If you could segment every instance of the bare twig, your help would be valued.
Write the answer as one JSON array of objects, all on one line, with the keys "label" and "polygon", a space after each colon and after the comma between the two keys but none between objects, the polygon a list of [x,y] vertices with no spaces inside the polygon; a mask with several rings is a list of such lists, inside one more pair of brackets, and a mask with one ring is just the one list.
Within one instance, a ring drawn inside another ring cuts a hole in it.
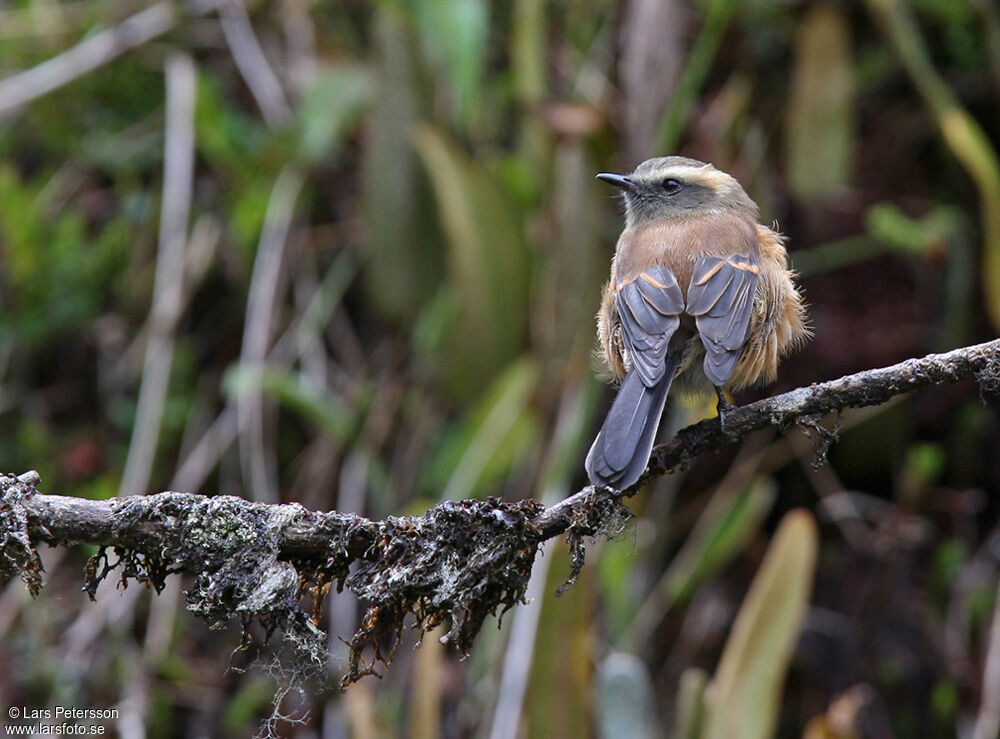
[{"label": "bare twig", "polygon": [[[496,499],[442,503],[421,516],[372,521],[340,512],[311,512],[298,505],[268,505],[226,496],[211,497],[172,492],[100,501],[38,494],[36,474],[0,477],[0,574],[21,576],[33,593],[41,587],[40,561],[33,545],[87,542],[103,547],[88,566],[87,587],[90,593],[111,570],[162,589],[167,574],[184,571],[196,575],[194,586],[187,591],[188,607],[214,623],[238,616],[246,628],[254,617],[270,629],[279,628],[313,657],[323,654],[314,626],[297,601],[306,590],[319,597],[335,582],[371,605],[351,643],[351,666],[345,682],[374,672],[374,661],[392,658],[379,650],[396,642],[406,614],[414,614],[422,631],[449,622],[448,638],[460,649],[468,649],[487,615],[523,601],[535,556],[542,542],[568,532],[574,572],[583,565],[583,536],[598,536],[619,525],[626,512],[620,500],[636,488],[620,492],[590,487],[547,508],[535,501],[508,502]],[[983,392],[996,393],[1000,385],[1000,339],[798,389],[731,411],[725,436],[714,419],[683,429],[671,442],[656,448],[646,476],[662,474],[687,464],[697,455],[745,438],[751,432],[771,425],[786,428],[844,408],[877,405],[894,396],[922,388],[975,378]],[[120,560],[111,564],[104,549],[113,546]]]},{"label": "bare twig", "polygon": [[[263,367],[272,335],[272,324],[277,301],[288,236],[294,214],[294,207],[304,181],[302,173],[290,164],[278,176],[274,184],[259,243],[249,290],[240,361],[244,367]],[[263,453],[265,445],[264,403],[260,387],[249,387],[243,389],[237,400],[237,414],[239,430],[241,460],[244,472],[244,479],[254,499],[265,502],[275,502],[277,498],[277,472],[268,466],[268,456]]]},{"label": "bare twig", "polygon": [[973,739],[994,739],[1000,735],[1000,588],[998,588],[990,632],[989,643],[983,673],[980,708],[976,720],[973,732]]},{"label": "bare twig", "polygon": [[172,29],[178,22],[179,18],[172,2],[161,2],[130,17],[118,25],[95,34],[64,52],[32,68],[15,74],[0,81],[0,121],[27,103],[52,91],[108,63],[127,51],[142,45]]},{"label": "bare twig", "polygon": [[[672,440],[655,448],[645,475],[624,495],[630,497],[649,476],[666,474],[686,466],[700,455],[745,438],[754,431],[770,426],[784,428],[843,409],[879,405],[894,396],[937,385],[950,384],[976,378],[985,392],[995,395],[1000,388],[1000,339],[985,343],[907,361],[889,367],[864,371],[834,380],[800,388],[738,408],[727,416],[727,433],[723,434],[716,419],[709,419],[681,430]],[[558,535],[569,528],[574,515],[596,492],[591,486],[545,510],[534,522],[544,534]]]},{"label": "bare twig", "polygon": [[625,140],[627,147],[626,163],[636,163],[652,155],[658,125],[668,102],[673,98],[683,67],[691,12],[687,4],[676,0],[639,0],[628,4],[622,25],[621,54],[619,73],[623,90]]},{"label": "bare twig", "polygon": [[319,65],[317,57],[315,27],[309,12],[310,8],[307,0],[286,0],[282,5],[282,18],[288,56],[288,74],[290,86],[295,93],[300,94],[310,86],[316,78]]},{"label": "bare twig", "polygon": [[[534,566],[525,595],[526,608],[517,609],[512,617],[489,735],[490,739],[511,739],[517,736],[533,664],[544,591],[556,543],[550,540],[542,546],[542,559]],[[541,499],[547,505],[564,498],[569,491],[575,468],[570,450],[579,449],[588,429],[589,414],[586,410],[588,391],[584,382],[563,388],[551,444],[539,477],[542,482]]]},{"label": "bare twig", "polygon": [[270,127],[279,126],[289,121],[292,117],[292,111],[278,78],[267,61],[253,28],[242,0],[223,0],[219,4],[219,17],[224,35],[238,69],[258,104],[265,119]]},{"label": "bare twig", "polygon": [[543,556],[535,568],[524,598],[529,607],[518,609],[512,622],[508,646],[504,656],[501,679],[489,737],[493,739],[509,739],[517,736],[523,709],[523,703],[530,677],[545,585],[554,547],[552,542],[547,542],[543,548]]},{"label": "bare twig", "polygon": [[169,58],[166,65],[166,124],[163,191],[160,220],[158,253],[142,379],[133,436],[127,457],[120,494],[140,493],[148,487],[160,430],[174,352],[176,326],[181,314],[184,273],[184,256],[193,184],[194,156],[194,126],[196,71],[193,60],[188,55],[178,54]]},{"label": "bare twig", "polygon": [[[356,272],[357,267],[349,256],[343,256],[334,263],[318,288],[312,293],[308,306],[294,318],[267,354],[266,365],[272,369],[286,369],[295,361],[297,348],[308,343],[308,336],[329,323],[330,317],[338,305],[343,292]],[[171,484],[172,489],[187,491],[199,487],[238,435],[236,400],[228,404],[194,444],[178,468]]]}]

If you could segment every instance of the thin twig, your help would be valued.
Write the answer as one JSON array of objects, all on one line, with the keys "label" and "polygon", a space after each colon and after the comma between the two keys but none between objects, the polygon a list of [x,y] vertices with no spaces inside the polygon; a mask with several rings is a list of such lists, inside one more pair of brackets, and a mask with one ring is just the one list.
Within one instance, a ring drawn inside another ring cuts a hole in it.
[{"label": "thin twig", "polygon": [[268,125],[274,127],[287,123],[292,117],[292,111],[278,78],[267,61],[253,28],[242,0],[222,0],[219,5],[219,18],[226,41],[241,75],[257,102]]},{"label": "thin twig", "polygon": [[[722,432],[716,419],[709,419],[683,429],[670,441],[654,448],[646,473],[632,489],[619,493],[605,491],[600,494],[630,497],[647,478],[665,474],[684,467],[700,455],[745,438],[754,431],[770,426],[784,428],[840,410],[878,405],[894,396],[937,385],[951,384],[975,378],[993,394],[1000,388],[1000,339],[942,354],[933,354],[917,359],[911,359],[889,367],[864,371],[834,380],[800,388],[737,408],[727,416],[727,433]],[[544,511],[535,521],[545,538],[561,534],[569,528],[575,512],[597,493],[593,487],[588,487]]]},{"label": "thin twig", "polygon": [[[343,292],[356,273],[357,267],[348,255],[335,262],[328,272],[318,290],[314,291],[305,310],[297,314],[267,354],[266,365],[272,369],[285,370],[297,359],[298,347],[308,342],[306,337],[316,332],[318,326],[326,326],[339,303]],[[206,428],[179,465],[171,484],[171,489],[186,491],[195,489],[201,485],[236,438],[238,430],[236,407],[236,402],[232,401],[222,410],[214,421]]]},{"label": "thin twig", "polygon": [[[512,739],[517,736],[531,673],[543,598],[554,549],[552,540],[543,545],[541,558],[533,568],[525,595],[525,602],[529,607],[516,609],[512,618],[490,731],[489,739]],[[587,427],[584,397],[588,394],[582,382],[564,389],[561,400],[551,444],[540,480],[549,481],[542,493],[542,502],[548,504],[566,497],[574,469],[567,465],[565,449],[579,447]]]},{"label": "thin twig", "polygon": [[282,18],[288,58],[288,72],[289,84],[294,94],[300,94],[309,88],[316,78],[319,67],[316,46],[316,29],[310,14],[310,7],[307,0],[286,0],[282,6]]},{"label": "thin twig", "polygon": [[973,731],[973,739],[994,739],[1000,735],[1000,587],[996,595],[988,648],[983,673],[981,693],[981,703]]},{"label": "thin twig", "polygon": [[196,72],[193,60],[186,54],[176,54],[168,59],[166,66],[166,122],[163,193],[160,218],[159,243],[148,336],[136,420],[121,485],[120,494],[134,494],[147,489],[157,446],[174,352],[176,326],[181,314],[184,273],[184,255],[193,186],[194,156],[194,124]]},{"label": "thin twig", "polygon": [[180,20],[172,2],[161,2],[130,17],[118,25],[95,34],[64,52],[32,68],[15,74],[0,81],[0,121],[29,102],[50,92],[108,63],[129,50],[137,47],[171,30]]},{"label": "thin twig", "polygon": [[[290,164],[277,177],[271,195],[254,265],[248,297],[240,361],[243,367],[262,367],[271,342],[273,317],[275,312],[288,236],[294,214],[294,207],[304,181],[302,173]],[[240,438],[240,449],[245,481],[254,500],[269,502],[277,502],[277,473],[264,451],[265,439],[264,404],[260,387],[243,388],[237,402],[237,413]]]},{"label": "thin twig", "polygon": [[[879,405],[893,396],[936,385],[947,385],[975,378],[993,390],[1000,377],[1000,340],[906,361],[889,367],[859,372],[835,380],[789,391],[733,410],[727,418],[728,436],[722,433],[715,418],[682,429],[673,440],[656,447],[644,479],[673,471],[691,462],[696,456],[741,440],[754,431],[770,425],[789,427],[803,417],[822,415],[839,409]],[[142,521],[124,523],[116,518],[117,508],[128,504],[129,499],[95,500],[37,494],[25,502],[33,534],[53,543],[79,542],[127,546],[147,537],[154,541],[170,526],[166,521]],[[331,536],[349,529],[356,534],[362,518],[335,512],[315,513],[283,530],[279,543],[282,552],[290,557],[327,552]],[[604,496],[629,497],[637,491],[640,483],[625,491],[597,490],[591,485],[536,514],[532,520],[538,542],[556,537],[570,529],[579,510],[592,505],[594,499]],[[372,542],[367,536],[350,541],[349,552],[359,557]],[[374,532],[375,521],[361,528]]]},{"label": "thin twig", "polygon": [[540,619],[545,585],[554,549],[553,542],[547,542],[542,548],[542,556],[534,568],[525,596],[528,607],[515,610],[504,658],[500,682],[489,739],[510,739],[517,737],[523,709],[524,698],[530,678],[538,626]]}]

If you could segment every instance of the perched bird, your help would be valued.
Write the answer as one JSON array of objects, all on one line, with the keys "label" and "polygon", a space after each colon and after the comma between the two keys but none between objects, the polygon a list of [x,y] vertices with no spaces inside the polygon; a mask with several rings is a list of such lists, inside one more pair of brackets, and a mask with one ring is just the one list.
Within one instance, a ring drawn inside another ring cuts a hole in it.
[{"label": "perched bird", "polygon": [[629,175],[598,173],[597,178],[623,190],[626,227],[620,235],[597,319],[600,354],[612,377],[622,383],[585,463],[592,484],[622,490],[634,484],[646,468],[670,386],[688,393],[717,392],[720,422],[725,430],[725,413],[733,407],[723,394],[774,379],[779,358],[808,338],[804,305],[787,266],[783,236],[758,223],[758,207],[734,178],[710,165],[690,158],[672,156],[646,160]]}]

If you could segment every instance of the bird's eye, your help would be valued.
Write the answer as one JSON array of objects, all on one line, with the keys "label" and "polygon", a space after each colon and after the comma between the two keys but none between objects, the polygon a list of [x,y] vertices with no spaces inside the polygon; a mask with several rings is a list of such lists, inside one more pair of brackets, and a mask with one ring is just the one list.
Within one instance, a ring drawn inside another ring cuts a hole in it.
[{"label": "bird's eye", "polygon": [[671,178],[663,180],[662,185],[667,194],[674,194],[680,190],[683,184],[679,180]]}]

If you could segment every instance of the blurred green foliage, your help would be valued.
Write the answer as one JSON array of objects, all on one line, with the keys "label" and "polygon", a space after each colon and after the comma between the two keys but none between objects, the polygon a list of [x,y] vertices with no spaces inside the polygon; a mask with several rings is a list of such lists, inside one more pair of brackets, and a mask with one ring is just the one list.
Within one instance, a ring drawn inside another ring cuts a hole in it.
[{"label": "blurred green foliage", "polygon": [[776,728],[785,674],[794,649],[809,600],[818,548],[818,530],[810,513],[801,510],[788,513],[779,526],[737,616],[721,657],[716,674],[706,688],[699,735],[710,738],[739,735],[751,739],[771,736]]}]

